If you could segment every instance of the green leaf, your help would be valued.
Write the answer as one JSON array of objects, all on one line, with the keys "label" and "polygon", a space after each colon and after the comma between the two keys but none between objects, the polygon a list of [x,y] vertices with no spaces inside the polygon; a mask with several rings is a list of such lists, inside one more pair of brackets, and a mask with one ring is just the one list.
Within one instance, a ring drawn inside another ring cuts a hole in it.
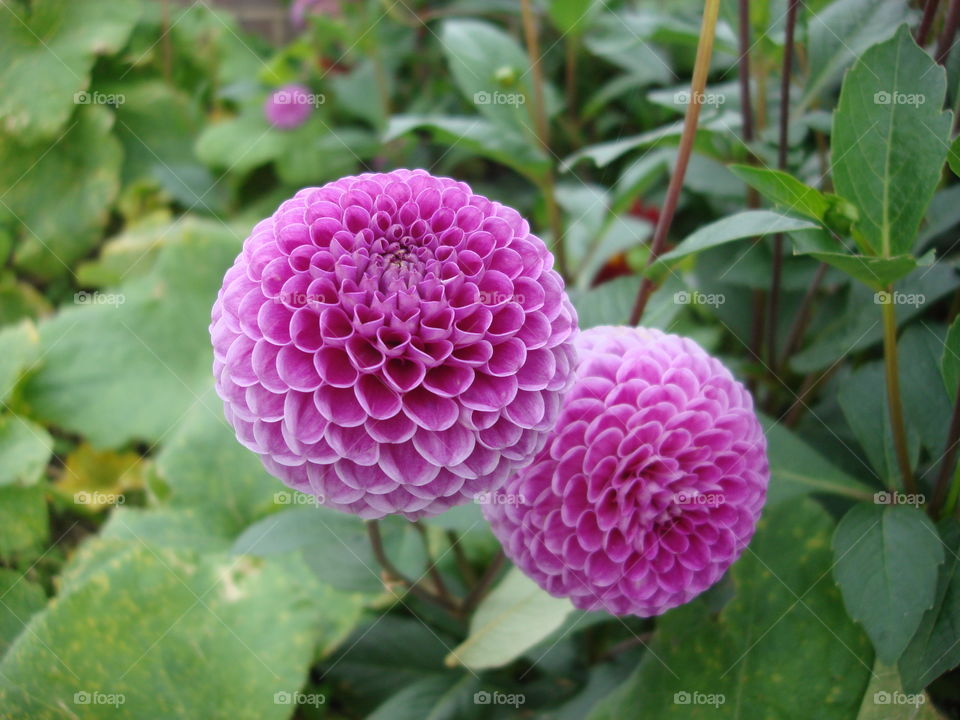
[{"label": "green leaf", "polygon": [[907,276],[911,272],[918,267],[918,260],[910,255],[899,255],[891,257],[879,257],[845,252],[842,246],[833,240],[823,230],[808,230],[790,234],[795,255],[807,255],[835,267],[843,272],[874,290],[881,292],[888,286]]},{"label": "green leaf", "polygon": [[771,505],[809,493],[827,493],[859,499],[866,499],[872,496],[872,489],[838,468],[791,431],[767,418],[762,418],[768,445],[767,450],[771,473],[767,502]]},{"label": "green leaf", "polygon": [[948,397],[952,399],[956,397],[960,383],[960,316],[954,319],[949,329],[944,343],[944,347],[940,365],[944,383],[947,391]]},{"label": "green leaf", "polygon": [[659,262],[670,262],[713,247],[744,238],[763,237],[767,235],[791,231],[815,229],[820,226],[812,222],[769,210],[748,210],[727,217],[704,226],[685,238],[673,250],[659,257]]},{"label": "green leaf", "polygon": [[[4,187],[3,205],[16,215],[21,243],[15,254],[15,263],[29,273],[46,278],[68,274],[73,262],[89,252],[96,242],[108,218],[108,212],[119,188],[119,174],[122,157],[121,146],[110,132],[114,120],[110,111],[103,107],[86,106],[78,112],[59,138],[27,145],[5,138],[0,138],[0,187]],[[10,11],[6,4],[0,13]]]},{"label": "green leaf", "polygon": [[467,639],[447,655],[446,662],[449,666],[462,665],[475,670],[504,666],[546,637],[561,625],[573,608],[569,600],[550,596],[517,568],[512,568],[479,605],[471,620],[470,631]]},{"label": "green leaf", "polygon": [[915,635],[899,660],[899,666],[905,692],[917,692],[941,675],[960,664],[960,575],[958,571],[958,553],[960,549],[960,524],[953,518],[940,522],[940,536],[947,550],[945,563],[940,567],[934,604],[923,616]]},{"label": "green leaf", "polygon": [[861,623],[873,642],[880,660],[888,664],[895,663],[907,646],[918,627],[925,611],[933,606],[936,594],[938,567],[945,557],[937,530],[921,510],[909,505],[858,504],[846,514],[837,527],[833,542],[836,558],[834,573],[850,616]]},{"label": "green leaf", "polygon": [[919,226],[938,183],[948,146],[952,114],[941,110],[946,88],[945,71],[924,51],[917,46],[905,24],[891,39],[866,51],[845,77],[834,119],[832,139],[832,162],[834,183],[838,194],[854,203],[860,211],[859,229],[867,246],[860,249],[886,257],[905,254],[912,250]]},{"label": "green leaf", "polygon": [[919,692],[906,694],[896,667],[887,666],[878,661],[874,664],[873,675],[864,693],[862,705],[855,720],[942,720],[942,716],[938,713],[927,695]]},{"label": "green leaf", "polygon": [[[379,572],[379,564],[372,553],[365,524],[357,517],[314,504],[313,497],[281,488],[278,497],[284,504],[300,506],[269,515],[245,530],[236,540],[232,549],[233,553],[267,556],[301,549],[307,562],[323,583],[342,590],[372,594],[382,592],[384,588]],[[381,521],[381,532],[384,537],[384,546],[399,569],[418,577],[422,574],[425,558],[420,538],[409,523],[396,518],[388,518]]]},{"label": "green leaf", "polygon": [[[514,39],[494,25],[483,21],[468,19],[455,19],[444,22],[440,35],[443,50],[454,80],[467,100],[484,116],[499,128],[512,130],[532,142],[534,134],[528,103],[532,101],[530,65],[523,50]],[[552,91],[546,87],[547,114],[551,114],[557,107]]]},{"label": "green leaf", "polygon": [[367,716],[367,720],[422,720],[426,718],[430,720],[470,720],[484,717],[483,713],[486,708],[475,701],[475,692],[479,686],[479,680],[476,676],[467,674],[460,675],[449,674],[421,680],[405,688],[382,704],[371,714]]},{"label": "green leaf", "polygon": [[520,134],[508,128],[498,127],[495,123],[479,117],[463,117],[436,115],[398,115],[391,118],[383,141],[388,142],[418,129],[426,130],[435,141],[448,145],[460,147],[510,167],[533,180],[540,178],[550,165],[548,158],[539,147]]},{"label": "green leaf", "polygon": [[956,137],[950,145],[949,153],[947,158],[949,166],[955,175],[960,175],[960,137]]},{"label": "green leaf", "polygon": [[274,497],[286,488],[266,472],[257,456],[238,442],[234,431],[224,419],[222,405],[212,389],[212,381],[201,393],[202,399],[180,419],[176,428],[167,438],[156,459],[158,474],[171,491],[167,502],[172,507],[201,509],[209,517],[225,524],[230,530],[230,537],[235,537],[245,528],[274,508]]},{"label": "green leaf", "polygon": [[762,195],[786,211],[798,213],[822,222],[829,207],[829,203],[825,194],[803,183],[784,171],[735,164],[727,167],[733,174],[755,189]]},{"label": "green leaf", "polygon": [[830,4],[808,20],[808,54],[810,65],[801,106],[806,108],[831,83],[837,78],[845,67],[869,47],[890,37],[897,25],[907,18],[907,7],[898,0],[839,0]]},{"label": "green leaf", "polygon": [[915,430],[923,446],[932,458],[939,458],[945,449],[953,404],[939,381],[935,380],[940,376],[940,357],[944,347],[944,327],[924,322],[908,326],[899,339],[898,346],[901,395],[906,422]]},{"label": "green leaf", "polygon": [[[282,566],[220,556],[200,556],[192,552],[150,548],[136,542],[87,575],[31,621],[0,663],[0,702],[12,715],[43,720],[63,717],[62,708],[75,708],[88,718],[128,717],[230,717],[287,718],[291,708],[274,700],[275,693],[290,693],[300,689],[313,656],[320,609],[338,600],[316,595],[318,588]],[[122,696],[122,705],[88,703],[87,707],[77,708],[76,692]],[[197,682],[197,667],[204,667],[203,682]],[[110,648],[91,656],[91,648]]]},{"label": "green leaf", "polygon": [[[828,543],[833,524],[827,513],[810,499],[768,505],[752,543],[730,571],[736,594],[718,613],[704,596],[663,615],[636,672],[589,716],[590,720],[609,720],[633,717],[641,707],[644,720],[732,718],[751,720],[758,718],[808,718],[813,707],[817,720],[849,720],[859,706],[870,671],[871,654],[867,638],[846,615],[838,591],[828,575],[833,560]],[[693,703],[694,693],[700,693],[699,702]],[[717,704],[706,704],[712,695]]]},{"label": "green leaf", "polygon": [[190,230],[160,249],[154,267],[147,274],[133,279],[111,293],[78,295],[75,305],[40,325],[42,364],[23,384],[23,395],[33,414],[63,428],[83,434],[95,447],[116,448],[133,439],[154,441],[163,436],[210,385],[211,352],[207,330],[211,308],[225,272],[240,248],[240,238],[220,223],[186,221]]},{"label": "green leaf", "polygon": [[75,95],[89,87],[89,74],[97,55],[115,53],[123,47],[140,13],[139,0],[88,0],[80,4],[69,0],[37,0],[25,6],[21,3],[3,3],[0,25],[0,85],[4,90],[0,97],[0,123],[6,131],[28,142],[51,137],[66,123],[78,103],[84,103],[84,97]]},{"label": "green leaf", "polygon": [[45,469],[52,452],[53,440],[44,428],[15,415],[0,415],[0,486],[16,483],[28,485],[39,479]]},{"label": "green leaf", "polygon": [[36,357],[39,346],[39,337],[36,327],[32,321],[25,320],[15,325],[0,329],[0,347],[3,351],[0,355],[0,403],[5,403],[24,371],[28,370]]},{"label": "green leaf", "polygon": [[0,596],[3,600],[0,604],[0,660],[15,639],[21,633],[32,615],[42,609],[46,603],[46,596],[43,587],[29,580],[19,572],[4,568],[0,572]]},{"label": "green leaf", "polygon": [[259,166],[274,160],[284,151],[286,143],[283,131],[269,126],[259,108],[251,108],[237,117],[227,119],[207,127],[196,140],[195,151],[198,158],[210,167],[227,170],[240,176],[244,175]]},{"label": "green leaf", "polygon": [[44,546],[49,539],[50,525],[44,485],[39,483],[31,486],[10,485],[0,486],[0,560],[7,562],[27,563],[42,555]]},{"label": "green leaf", "polygon": [[547,4],[547,14],[557,30],[563,35],[575,38],[583,34],[589,27],[597,12],[603,8],[603,3],[598,0],[550,0]]}]

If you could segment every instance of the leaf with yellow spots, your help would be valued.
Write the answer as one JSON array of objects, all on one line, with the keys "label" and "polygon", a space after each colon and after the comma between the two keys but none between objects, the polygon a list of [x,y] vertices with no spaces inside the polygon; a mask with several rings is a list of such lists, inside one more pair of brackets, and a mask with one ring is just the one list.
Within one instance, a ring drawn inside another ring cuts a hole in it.
[{"label": "leaf with yellow spots", "polygon": [[55,489],[71,498],[75,503],[93,511],[98,511],[110,506],[124,504],[126,491],[142,488],[144,483],[144,462],[140,455],[134,452],[116,452],[108,450],[97,450],[85,442],[67,456],[62,473],[54,484]]}]

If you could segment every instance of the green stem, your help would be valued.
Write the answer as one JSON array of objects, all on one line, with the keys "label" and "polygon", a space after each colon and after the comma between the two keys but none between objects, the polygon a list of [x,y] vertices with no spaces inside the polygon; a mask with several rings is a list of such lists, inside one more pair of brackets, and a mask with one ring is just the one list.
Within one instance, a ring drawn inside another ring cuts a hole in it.
[{"label": "green stem", "polygon": [[883,321],[884,343],[883,341],[887,394],[890,420],[896,456],[903,482],[904,489],[909,493],[916,493],[916,485],[911,468],[899,386],[899,376],[897,352],[897,331],[895,309],[893,302],[893,285],[887,288],[889,301],[881,305]]},{"label": "green stem", "polygon": [[374,555],[384,572],[387,581],[391,580],[404,585],[409,592],[420,599],[430,602],[450,612],[455,612],[457,607],[440,597],[430,592],[418,584],[412,581],[400,572],[388,557],[384,549],[378,520],[371,520],[367,522],[368,535]]},{"label": "green stem", "polygon": [[488,566],[480,580],[470,591],[464,600],[461,606],[461,615],[465,617],[469,615],[476,607],[486,594],[489,588],[497,577],[506,559],[502,550],[500,550]]}]

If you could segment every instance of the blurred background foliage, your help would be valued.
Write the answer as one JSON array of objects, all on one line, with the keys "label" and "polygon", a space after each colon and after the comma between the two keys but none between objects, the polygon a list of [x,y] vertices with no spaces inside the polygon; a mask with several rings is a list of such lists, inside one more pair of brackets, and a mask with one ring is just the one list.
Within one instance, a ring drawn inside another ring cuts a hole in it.
[{"label": "blurred background foliage", "polygon": [[[941,710],[957,718],[960,609],[952,556],[928,563],[932,593],[915,601],[934,610],[899,662],[876,663],[869,636],[848,616],[832,575],[834,526],[850,505],[887,485],[895,467],[879,357],[882,332],[870,289],[811,254],[788,255],[783,265],[778,348],[790,356],[774,376],[751,351],[751,308],[773,271],[771,244],[721,241],[767,234],[774,225],[736,225],[727,237],[648,270],[658,285],[642,322],[692,337],[723,359],[764,398],[773,473],[770,507],[751,549],[716,589],[656,621],[575,611],[509,568],[473,616],[453,618],[383,583],[361,520],[314,507],[267,475],[255,457],[235,441],[212,387],[209,312],[220,282],[251,226],[299,188],[362,172],[417,166],[468,181],[476,191],[518,208],[547,243],[564,248],[569,287],[584,327],[627,322],[677,152],[700,26],[701,2],[546,0],[537,1],[545,125],[537,130],[534,81],[517,1],[356,0],[311,13],[280,47],[244,31],[229,13],[214,6],[145,0],[1,0],[0,27],[0,716],[10,718],[625,718],[629,717],[870,718],[874,693],[932,688]],[[732,163],[776,166],[786,0],[749,3],[755,135],[745,142],[738,75],[737,3],[723,0],[705,106],[668,248],[704,225],[759,204]],[[952,397],[940,379],[944,341],[960,300],[953,248],[960,216],[960,189],[951,176],[938,185],[911,253],[937,252],[939,262],[897,276],[899,292],[924,296],[923,304],[898,308],[903,393],[912,460],[924,490],[946,440]],[[795,78],[789,90],[788,167],[801,182],[829,192],[831,118],[844,73],[857,56],[919,18],[919,10],[900,0],[809,0],[798,17]],[[453,592],[464,593],[499,549],[474,505],[420,523],[384,522],[385,545],[400,570],[419,579],[430,557]],[[292,131],[270,126],[262,110],[269,93],[290,82],[305,85],[318,97],[307,122]],[[676,692],[724,694],[721,707],[678,704]],[[786,335],[811,286],[817,295],[798,339]],[[948,58],[947,106],[957,103],[960,51]],[[786,232],[812,227],[801,215],[779,217]],[[123,703],[84,702],[83,693],[121,694]],[[497,692],[523,704],[484,703],[482,693]]]}]

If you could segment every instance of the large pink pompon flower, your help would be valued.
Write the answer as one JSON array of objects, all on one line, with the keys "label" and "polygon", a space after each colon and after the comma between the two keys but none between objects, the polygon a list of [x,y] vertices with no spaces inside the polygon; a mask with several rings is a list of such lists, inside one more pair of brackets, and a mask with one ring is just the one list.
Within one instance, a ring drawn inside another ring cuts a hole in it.
[{"label": "large pink pompon flower", "polygon": [[769,476],[765,438],[748,392],[723,365],[691,340],[649,329],[602,327],[584,331],[575,342],[582,362],[551,439],[532,465],[512,478],[483,509],[508,557],[550,594],[570,598],[577,607],[588,610],[601,609],[619,615],[654,616],[688,601],[715,583],[745,548],[753,534],[764,502]]},{"label": "large pink pompon flower", "polygon": [[435,514],[499,488],[513,472],[529,464],[544,445],[574,376],[576,317],[547,248],[516,211],[472,192],[466,184],[418,170],[398,170],[384,174],[366,174],[299,191],[253,230],[226,276],[212,313],[211,331],[217,391],[240,442],[260,456],[267,470],[294,489],[315,495],[322,504],[369,519],[399,512],[410,519]]}]

